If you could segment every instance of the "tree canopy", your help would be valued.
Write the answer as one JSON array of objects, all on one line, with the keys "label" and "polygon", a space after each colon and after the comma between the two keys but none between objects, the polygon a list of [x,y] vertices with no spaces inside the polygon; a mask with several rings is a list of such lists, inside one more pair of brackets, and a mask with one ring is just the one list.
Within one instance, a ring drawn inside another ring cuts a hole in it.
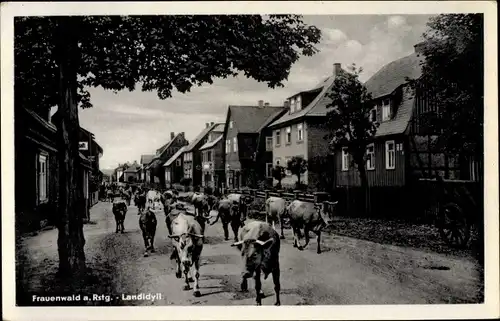
[{"label": "tree canopy", "polygon": [[293,175],[297,176],[297,188],[301,188],[301,181],[300,179],[301,175],[307,171],[307,165],[308,167],[307,161],[303,157],[297,156],[293,156],[287,163],[287,167]]},{"label": "tree canopy", "polygon": [[433,98],[439,109],[439,117],[434,117],[428,121],[429,125],[441,133],[438,141],[442,147],[450,152],[457,153],[467,152],[481,155],[483,150],[484,75],[483,14],[442,14],[430,19],[428,23],[428,30],[423,34],[424,40],[421,50],[425,58],[422,67],[422,79],[426,85],[434,93]]},{"label": "tree canopy", "polygon": [[[124,89],[133,91],[138,83],[143,91],[156,91],[161,100],[171,96],[174,89],[184,94],[194,86],[213,82],[213,78],[224,78],[241,73],[260,82],[265,82],[272,88],[283,85],[289,74],[291,67],[301,55],[311,56],[318,51],[315,47],[321,36],[320,30],[303,22],[301,17],[296,15],[276,15],[265,17],[258,15],[230,15],[158,16],[84,16],[72,17],[73,29],[71,33],[79,45],[74,60],[77,65],[78,81],[78,104],[84,108],[92,106],[88,87],[100,87],[117,92]],[[24,106],[39,107],[50,107],[59,104],[59,89],[57,81],[58,66],[54,54],[56,41],[55,32],[59,17],[20,17],[15,19],[15,102]]]}]

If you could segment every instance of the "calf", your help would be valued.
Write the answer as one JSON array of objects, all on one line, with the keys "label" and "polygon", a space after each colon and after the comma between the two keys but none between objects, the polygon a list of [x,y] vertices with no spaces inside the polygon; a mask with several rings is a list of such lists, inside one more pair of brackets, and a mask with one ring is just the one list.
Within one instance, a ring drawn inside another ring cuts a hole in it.
[{"label": "calf", "polygon": [[126,201],[121,200],[120,201],[114,202],[113,203],[112,207],[112,211],[114,215],[116,223],[116,232],[117,234],[120,230],[122,234],[123,232],[124,234],[124,221],[127,211],[127,206],[125,202]]},{"label": "calf", "polygon": [[[288,214],[290,217],[290,223],[292,227],[294,238],[293,246],[299,248],[297,249],[302,250],[309,244],[309,231],[311,230],[317,234],[317,253],[320,254],[321,252],[320,244],[321,230],[329,225],[333,215],[333,209],[327,209],[335,206],[337,202],[334,203],[326,202],[316,204],[312,203],[295,200],[290,203],[287,209]],[[305,242],[304,246],[300,245],[301,234],[299,229],[304,228]]]},{"label": "calf", "polygon": [[181,278],[184,271],[185,283],[184,290],[190,290],[190,279],[189,275],[192,267],[194,266],[195,273],[194,286],[194,290],[193,295],[196,297],[202,296],[199,289],[199,279],[200,275],[199,271],[200,265],[200,258],[203,247],[203,237],[201,227],[194,217],[181,213],[171,222],[173,235],[169,235],[174,244],[174,251],[171,257],[176,259],[177,265],[176,277]]},{"label": "calf", "polygon": [[149,208],[145,209],[147,210],[141,212],[139,220],[139,225],[142,232],[143,237],[146,250],[143,256],[148,256],[148,251],[155,252],[154,245],[154,239],[156,231],[157,224],[157,220],[154,212]]},{"label": "calf", "polygon": [[280,223],[281,234],[280,238],[285,239],[283,230],[284,228],[284,219],[286,215],[287,211],[287,202],[285,199],[278,197],[269,197],[266,201],[265,205],[266,207],[266,224],[271,219],[273,228],[275,228],[275,221],[279,221]]},{"label": "calf", "polygon": [[229,239],[229,235],[228,226],[230,223],[234,236],[234,240],[238,242],[238,231],[241,223],[240,221],[238,204],[234,204],[234,203],[227,199],[223,199],[218,202],[216,219],[209,225],[213,225],[219,220],[219,216],[221,218],[224,234],[225,241]]},{"label": "calf", "polygon": [[280,268],[279,263],[280,239],[278,234],[268,223],[257,221],[248,222],[240,231],[239,236],[240,241],[236,242],[231,246],[237,246],[241,251],[243,262],[243,267],[241,289],[243,291],[248,291],[248,286],[247,279],[253,276],[255,281],[256,301],[257,305],[261,305],[263,294],[261,290],[261,272],[264,272],[264,279],[267,279],[268,275],[272,273],[276,298],[275,305],[280,305]]}]

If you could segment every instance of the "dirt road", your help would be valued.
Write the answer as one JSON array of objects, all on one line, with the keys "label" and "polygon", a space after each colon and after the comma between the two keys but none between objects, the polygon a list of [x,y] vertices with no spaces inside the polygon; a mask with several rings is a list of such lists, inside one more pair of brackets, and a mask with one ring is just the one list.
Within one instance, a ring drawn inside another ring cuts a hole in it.
[{"label": "dirt road", "polygon": [[[314,237],[303,252],[292,247],[292,234],[290,230],[285,230],[286,239],[282,241],[280,257],[281,263],[282,305],[391,304],[477,303],[481,295],[480,277],[474,262],[466,259],[400,247],[379,244],[352,238],[329,235],[322,237],[322,254],[316,254],[316,242]],[[94,291],[102,295],[110,295],[110,302],[92,302],[98,305],[252,305],[255,301],[253,282],[249,282],[249,292],[242,294],[239,290],[241,268],[240,255],[237,249],[230,246],[232,240],[224,241],[220,222],[206,229],[207,243],[203,248],[200,284],[202,296],[196,299],[190,291],[182,291],[183,280],[175,278],[175,264],[170,259],[172,247],[165,224],[165,217],[162,211],[157,212],[158,225],[155,241],[156,253],[144,258],[144,246],[139,226],[136,206],[130,206],[126,217],[124,234],[115,234],[115,225],[110,203],[99,203],[93,209],[92,219],[97,224],[85,226],[87,260],[91,266],[95,262],[100,262],[99,267],[107,277],[96,276]],[[24,241],[23,246],[27,260],[26,268],[20,267],[23,272],[23,280],[30,278],[30,282],[24,281],[26,293],[33,293],[37,291],[37,271],[51,271],[57,259],[57,231],[43,232]],[[272,278],[263,281],[264,300],[262,305],[271,305],[275,302]],[[132,295],[141,293],[161,294],[154,300],[123,300],[122,295]]]}]

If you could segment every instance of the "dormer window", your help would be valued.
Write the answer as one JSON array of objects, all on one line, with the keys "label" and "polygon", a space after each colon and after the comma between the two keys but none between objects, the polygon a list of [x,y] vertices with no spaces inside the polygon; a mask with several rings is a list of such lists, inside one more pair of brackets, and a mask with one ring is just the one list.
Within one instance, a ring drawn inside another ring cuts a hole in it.
[{"label": "dormer window", "polygon": [[302,108],[301,96],[299,96],[301,95],[297,96],[296,101],[296,111],[300,111]]},{"label": "dormer window", "polygon": [[382,108],[382,121],[385,121],[390,120],[391,116],[390,99],[385,99],[381,102]]},{"label": "dormer window", "polygon": [[296,102],[295,98],[292,98],[290,101],[290,113],[294,113],[296,108]]},{"label": "dormer window", "polygon": [[370,111],[370,121],[372,122],[376,122],[377,118],[376,115],[377,117],[377,106],[373,107]]}]

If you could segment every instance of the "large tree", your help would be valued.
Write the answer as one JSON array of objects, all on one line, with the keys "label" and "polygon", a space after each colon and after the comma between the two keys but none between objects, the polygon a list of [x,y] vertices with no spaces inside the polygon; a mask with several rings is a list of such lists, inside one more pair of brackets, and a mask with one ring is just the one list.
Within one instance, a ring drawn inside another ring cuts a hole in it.
[{"label": "large tree", "polygon": [[[362,68],[357,68],[354,64],[347,69],[342,71],[336,78],[328,95],[332,102],[327,107],[328,109],[326,125],[330,132],[329,136],[331,146],[335,151],[345,147],[352,160],[349,164],[355,167],[359,173],[362,188],[365,194],[365,203],[367,200],[368,182],[365,168],[366,160],[366,149],[376,132],[378,124],[370,118],[373,107],[372,99],[366,88],[359,78]],[[365,205],[365,210],[369,209]]]},{"label": "large tree", "polygon": [[15,18],[15,106],[37,109],[44,113],[50,107],[57,105],[59,115],[58,132],[60,183],[58,237],[59,257],[59,271],[64,275],[82,274],[85,270],[84,242],[81,203],[84,194],[79,187],[78,162],[78,133],[79,129],[78,106],[85,108],[92,107],[88,87],[99,87],[115,91],[126,89],[133,91],[138,83],[143,91],[156,91],[160,100],[170,97],[174,89],[184,94],[194,86],[213,82],[213,78],[233,76],[241,73],[271,87],[282,86],[282,82],[287,79],[291,67],[301,55],[313,55],[316,51],[314,45],[320,41],[320,32],[316,27],[305,25],[299,15],[278,15],[263,17],[258,15],[158,16],[92,16]]},{"label": "large tree", "polygon": [[[484,75],[483,20],[483,14],[442,14],[430,19],[428,23],[428,30],[423,34],[424,39],[421,50],[424,57],[420,82],[433,93],[433,101],[439,108],[439,114],[425,119],[428,126],[432,128],[434,132],[440,132],[438,142],[440,149],[445,150],[451,154],[469,154],[481,159],[483,152]],[[415,79],[412,84],[417,84]]]}]

